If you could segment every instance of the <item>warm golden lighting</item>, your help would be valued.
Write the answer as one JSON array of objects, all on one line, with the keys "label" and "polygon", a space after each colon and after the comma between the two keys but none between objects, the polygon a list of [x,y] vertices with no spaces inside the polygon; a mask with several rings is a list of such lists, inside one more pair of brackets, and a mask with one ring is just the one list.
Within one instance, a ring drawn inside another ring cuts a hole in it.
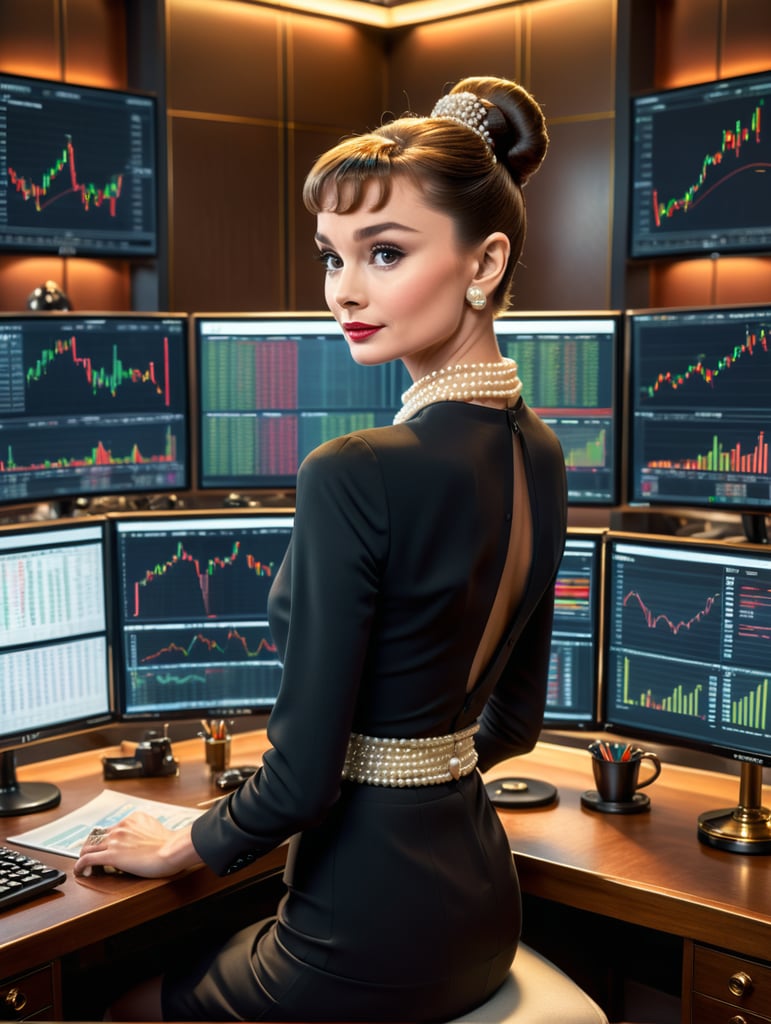
[{"label": "warm golden lighting", "polygon": [[361,0],[258,0],[262,6],[331,17],[341,20],[388,29],[428,22],[450,17],[511,5],[512,0],[412,0],[388,8]]}]

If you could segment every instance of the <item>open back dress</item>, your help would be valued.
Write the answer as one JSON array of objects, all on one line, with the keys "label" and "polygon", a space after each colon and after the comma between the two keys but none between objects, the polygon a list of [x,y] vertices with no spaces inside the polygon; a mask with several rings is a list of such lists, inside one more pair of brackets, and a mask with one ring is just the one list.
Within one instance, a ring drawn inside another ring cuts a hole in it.
[{"label": "open back dress", "polygon": [[566,492],[563,456],[553,432],[520,400],[512,410],[451,401],[430,405],[403,424],[361,431],[324,444],[304,461],[298,477],[295,525],[289,548],[270,592],[270,625],[284,664],[280,693],[268,724],[269,748],[256,775],[201,816],[193,825],[193,842],[201,858],[219,875],[236,871],[289,838],[285,894],[275,919],[261,920],[164,983],[163,1004],[166,1019],[415,1021],[452,1019],[482,1002],[503,982],[513,960],[520,934],[520,893],[510,848],[478,770],[444,783],[407,787],[374,785],[341,779],[351,733],[382,738],[442,737],[479,722],[475,742],[481,770],[533,746],[541,728],[547,681],[555,579],[566,534]]}]

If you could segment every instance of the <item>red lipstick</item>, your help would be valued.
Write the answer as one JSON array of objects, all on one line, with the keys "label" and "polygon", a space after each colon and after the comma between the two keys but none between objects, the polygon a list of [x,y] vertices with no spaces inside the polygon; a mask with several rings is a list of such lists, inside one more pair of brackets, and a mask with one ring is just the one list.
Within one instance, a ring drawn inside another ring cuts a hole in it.
[{"label": "red lipstick", "polygon": [[372,336],[380,330],[382,326],[378,326],[360,322],[350,322],[342,325],[346,334],[352,342],[361,342]]}]

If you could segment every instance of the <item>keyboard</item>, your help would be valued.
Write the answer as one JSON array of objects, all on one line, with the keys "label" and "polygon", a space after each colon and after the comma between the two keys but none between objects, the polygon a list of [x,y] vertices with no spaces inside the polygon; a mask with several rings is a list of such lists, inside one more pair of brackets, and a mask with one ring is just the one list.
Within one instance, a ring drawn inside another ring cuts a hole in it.
[{"label": "keyboard", "polygon": [[24,853],[0,845],[0,912],[14,905],[37,897],[65,881],[66,875],[63,871],[41,862]]}]

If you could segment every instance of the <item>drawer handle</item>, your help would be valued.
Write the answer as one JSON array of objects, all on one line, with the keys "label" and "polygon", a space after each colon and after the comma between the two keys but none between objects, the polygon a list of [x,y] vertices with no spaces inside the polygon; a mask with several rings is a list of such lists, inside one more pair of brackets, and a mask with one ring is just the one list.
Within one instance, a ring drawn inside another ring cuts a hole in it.
[{"label": "drawer handle", "polygon": [[750,994],[753,988],[752,978],[744,971],[738,971],[729,977],[728,985],[730,992],[735,996],[742,997]]},{"label": "drawer handle", "polygon": [[17,1013],[24,1009],[27,1003],[27,997],[25,993],[14,987],[8,990],[5,996],[5,1003],[10,1009]]},{"label": "drawer handle", "polygon": [[733,1015],[729,1020],[728,1024],[747,1024],[746,1018],[741,1015]]}]

